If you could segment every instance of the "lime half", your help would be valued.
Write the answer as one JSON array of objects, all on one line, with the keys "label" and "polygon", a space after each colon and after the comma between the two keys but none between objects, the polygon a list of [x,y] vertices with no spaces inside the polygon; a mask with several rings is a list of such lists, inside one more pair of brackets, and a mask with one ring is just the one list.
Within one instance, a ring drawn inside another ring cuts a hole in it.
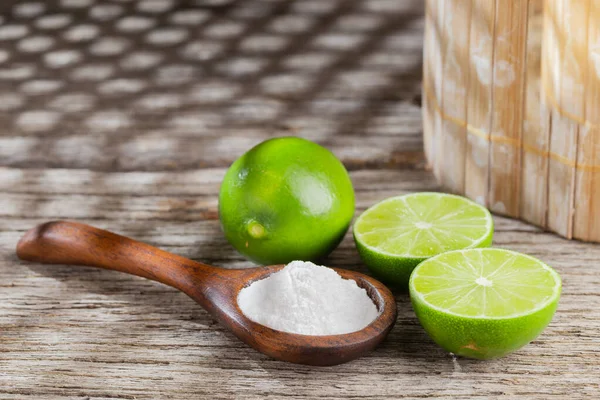
[{"label": "lime half", "polygon": [[428,258],[447,251],[480,247],[488,247],[492,244],[493,228],[492,216],[487,209],[472,201],[460,196],[438,193],[423,192],[390,198],[379,203],[368,209],[357,219],[353,230],[355,242],[362,259],[374,275],[386,282],[406,289],[411,272],[417,264]]},{"label": "lime half", "polygon": [[417,266],[411,276],[409,286],[411,299],[416,315],[431,338],[444,349],[455,354],[473,358],[484,359],[500,357],[518,349],[535,339],[550,322],[558,305],[561,289],[561,279],[557,272],[539,260],[523,254],[503,249],[470,249],[445,253],[429,259]]}]

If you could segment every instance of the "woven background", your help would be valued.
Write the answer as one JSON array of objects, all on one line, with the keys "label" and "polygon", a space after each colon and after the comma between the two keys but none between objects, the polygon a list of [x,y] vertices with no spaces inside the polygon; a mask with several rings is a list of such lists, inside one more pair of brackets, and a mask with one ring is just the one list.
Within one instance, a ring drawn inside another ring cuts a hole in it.
[{"label": "woven background", "polygon": [[[339,134],[347,135],[349,144],[359,143],[364,135],[386,136],[390,145],[421,149],[420,137],[413,134],[421,126],[417,118],[402,120],[404,111],[420,103],[421,40],[406,40],[422,34],[422,5],[417,1],[367,0],[361,1],[216,1],[141,0],[137,1],[57,0],[34,2],[1,2],[0,33],[0,159],[2,165],[36,167],[56,166],[111,170],[141,170],[182,169],[197,166],[224,165],[229,161],[220,156],[224,149],[241,151],[271,135],[296,134],[333,146],[339,156],[348,156],[357,163],[390,159],[385,152],[346,154],[329,139]],[[389,132],[390,118],[400,129]]]}]

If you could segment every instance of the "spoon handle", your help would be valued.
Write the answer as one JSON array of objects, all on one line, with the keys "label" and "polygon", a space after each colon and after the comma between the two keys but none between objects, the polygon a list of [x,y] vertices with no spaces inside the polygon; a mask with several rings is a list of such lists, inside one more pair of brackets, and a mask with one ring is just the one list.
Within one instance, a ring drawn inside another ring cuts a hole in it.
[{"label": "spoon handle", "polygon": [[124,272],[157,281],[185,291],[195,286],[205,278],[209,278],[220,274],[220,269],[213,267],[178,256],[138,241],[84,224],[64,221],[53,221],[38,226],[30,230],[22,237],[17,246],[17,254],[20,259],[51,264],[85,265]]}]

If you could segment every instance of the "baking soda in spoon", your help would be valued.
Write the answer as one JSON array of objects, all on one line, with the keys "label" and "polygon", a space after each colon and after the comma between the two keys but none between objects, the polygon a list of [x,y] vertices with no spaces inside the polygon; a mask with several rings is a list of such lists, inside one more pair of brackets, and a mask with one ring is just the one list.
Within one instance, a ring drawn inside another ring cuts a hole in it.
[{"label": "baking soda in spoon", "polygon": [[368,295],[365,289],[359,287],[354,280],[344,279],[332,269],[309,262],[293,261],[280,270],[264,279],[255,282],[240,291],[238,298],[239,307],[246,316],[255,322],[280,331],[309,335],[328,335],[349,333],[361,330],[371,323],[379,314],[376,306]]}]

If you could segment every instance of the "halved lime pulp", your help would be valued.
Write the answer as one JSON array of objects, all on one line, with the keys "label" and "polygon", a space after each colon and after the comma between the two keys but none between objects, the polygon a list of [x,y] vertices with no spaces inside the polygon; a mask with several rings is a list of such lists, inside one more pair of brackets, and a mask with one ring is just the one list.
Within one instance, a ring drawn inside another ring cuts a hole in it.
[{"label": "halved lime pulp", "polygon": [[447,350],[459,355],[483,359],[503,356],[523,346],[537,337],[550,321],[556,309],[561,290],[561,277],[550,267],[535,258],[519,253],[502,249],[470,249],[449,252],[428,259],[415,268],[410,278],[409,289],[414,309],[422,325],[435,342]]},{"label": "halved lime pulp", "polygon": [[478,247],[487,247],[491,245],[493,233],[493,221],[491,215],[487,209],[464,197],[441,193],[422,192],[387,199],[366,210],[357,220],[354,226],[354,237],[361,257],[373,273],[386,282],[393,283],[406,287],[411,272],[417,264],[428,258],[447,251]]}]

